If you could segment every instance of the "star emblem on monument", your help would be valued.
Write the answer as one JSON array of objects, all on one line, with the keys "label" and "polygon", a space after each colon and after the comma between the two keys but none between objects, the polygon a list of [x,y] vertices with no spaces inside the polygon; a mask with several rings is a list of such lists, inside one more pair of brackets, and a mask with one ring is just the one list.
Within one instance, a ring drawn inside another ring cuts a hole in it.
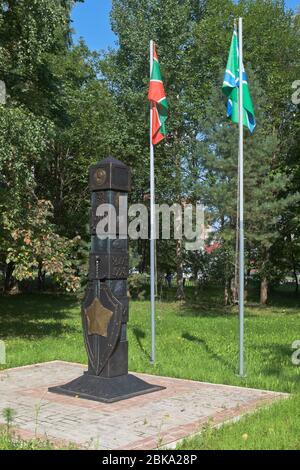
[{"label": "star emblem on monument", "polygon": [[92,303],[89,307],[85,309],[85,313],[87,318],[88,326],[88,335],[99,335],[104,337],[108,337],[108,326],[113,315],[113,312],[103,306],[99,299],[95,298]]}]

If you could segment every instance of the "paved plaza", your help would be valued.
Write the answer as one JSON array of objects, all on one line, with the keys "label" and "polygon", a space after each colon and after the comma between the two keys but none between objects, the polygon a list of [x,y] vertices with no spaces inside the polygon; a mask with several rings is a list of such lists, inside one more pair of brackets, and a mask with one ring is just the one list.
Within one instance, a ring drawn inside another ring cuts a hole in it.
[{"label": "paved plaza", "polygon": [[220,385],[142,374],[134,374],[150,383],[166,387],[160,391],[111,404],[101,403],[49,393],[47,387],[63,384],[81,375],[86,368],[85,366],[61,361],[52,362],[0,371],[0,422],[3,422],[2,409],[9,407],[16,411],[14,424],[19,435],[24,438],[39,437],[46,437],[59,445],[72,443],[79,447],[94,449],[153,449],[166,446],[173,447],[178,440],[198,432],[208,421],[216,425],[239,417],[273,401],[288,396],[278,393],[230,386]]}]

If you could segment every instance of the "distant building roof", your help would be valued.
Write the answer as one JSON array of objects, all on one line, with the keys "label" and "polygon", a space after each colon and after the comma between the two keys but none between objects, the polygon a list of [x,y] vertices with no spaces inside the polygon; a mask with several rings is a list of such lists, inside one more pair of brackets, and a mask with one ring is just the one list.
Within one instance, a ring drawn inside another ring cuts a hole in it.
[{"label": "distant building roof", "polygon": [[205,252],[208,254],[212,254],[213,252],[221,247],[221,244],[217,242],[214,243],[210,245],[206,245],[205,248]]}]

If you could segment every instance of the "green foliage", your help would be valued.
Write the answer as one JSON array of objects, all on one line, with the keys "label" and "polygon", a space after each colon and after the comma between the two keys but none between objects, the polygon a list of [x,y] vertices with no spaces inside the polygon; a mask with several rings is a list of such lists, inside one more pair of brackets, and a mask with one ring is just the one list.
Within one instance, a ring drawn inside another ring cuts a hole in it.
[{"label": "green foliage", "polygon": [[170,108],[170,115],[168,121],[168,141],[170,145],[161,145],[156,147],[156,163],[160,170],[157,176],[157,199],[167,201],[180,198],[183,191],[180,190],[181,178],[180,172],[181,166],[180,160],[187,148],[189,140],[194,132],[190,118],[195,113],[201,100],[202,92],[200,87],[202,70],[193,67],[192,58],[192,30],[196,20],[202,17],[202,2],[189,1],[183,2],[168,0],[164,2],[144,0],[142,1],[114,0],[112,14],[112,27],[118,37],[119,49],[107,55],[102,64],[102,69],[116,97],[120,118],[115,124],[119,135],[116,145],[124,159],[133,167],[133,179],[134,197],[140,198],[148,190],[149,182],[148,165],[146,165],[148,150],[149,107],[147,99],[147,91],[149,84],[149,63],[148,52],[150,39],[155,40],[158,45],[158,51]]},{"label": "green foliage", "polygon": [[[230,0],[181,1],[175,0],[113,0],[111,22],[118,39],[118,48],[101,55],[90,51],[82,41],[74,47],[71,40],[70,10],[75,2],[71,0],[0,1],[0,74],[7,87],[7,104],[0,107],[0,152],[1,192],[0,261],[7,273],[7,260],[14,264],[14,278],[21,279],[35,270],[36,263],[47,267],[46,272],[68,288],[78,281],[70,282],[75,265],[76,237],[80,236],[86,243],[89,203],[87,175],[89,165],[113,153],[131,166],[133,177],[131,200],[136,203],[144,200],[149,190],[148,146],[149,112],[147,93],[149,82],[149,40],[157,42],[159,56],[170,108],[167,140],[155,148],[157,202],[182,204],[202,200],[208,208],[209,224],[215,223],[223,249],[217,262],[218,279],[226,280],[234,272],[234,235],[236,218],[237,128],[226,122],[224,99],[218,94],[227,57],[234,17],[244,16],[244,56],[258,122],[254,137],[245,137],[247,239],[248,261],[264,277],[278,279],[290,271],[296,271],[299,263],[299,211],[298,207],[299,175],[299,106],[291,104],[292,82],[300,77],[300,64],[296,59],[300,46],[299,17],[286,10],[281,1],[263,0],[243,0],[237,3]],[[203,280],[212,269],[211,260],[185,252],[176,242],[157,242],[159,277],[169,271],[180,273],[183,256],[186,267],[202,273]],[[42,204],[50,204],[52,215],[43,212],[51,247],[31,249],[19,242],[31,226],[30,217],[38,212]],[[149,263],[148,243],[134,243],[140,271],[147,271]],[[47,250],[61,263],[48,265]],[[11,233],[19,230],[18,242]],[[220,270],[226,258],[226,264],[223,274]]]},{"label": "green foliage", "polygon": [[146,274],[131,274],[128,279],[128,286],[129,294],[131,299],[135,299],[144,300],[145,298],[146,292],[148,291],[149,287],[149,281],[150,283],[149,276]]},{"label": "green foliage", "polygon": [[1,43],[0,58],[1,66],[7,70],[13,71],[17,71],[23,76],[32,73],[35,67],[42,63],[44,52],[52,49],[55,45],[57,41],[57,35],[62,31],[62,25],[66,34],[68,25],[64,4],[65,2],[53,0],[24,0],[16,1],[12,0],[10,1],[1,1],[0,7]]},{"label": "green foliage", "polygon": [[8,245],[6,262],[15,265],[14,276],[17,280],[28,279],[34,279],[40,276],[44,277],[48,275],[52,276],[55,282],[65,288],[67,292],[76,291],[79,287],[79,277],[77,273],[78,255],[80,244],[80,237],[76,237],[72,240],[70,240],[58,235],[54,232],[54,228],[50,221],[52,214],[52,207],[49,202],[40,200],[33,207],[29,206],[27,211],[28,217],[23,225],[19,220],[17,224],[15,220],[7,218],[4,222],[4,228],[10,238]]},{"label": "green foliage", "polygon": [[[278,144],[278,138],[272,127],[266,114],[266,104],[262,90],[252,74],[250,74],[251,90],[255,106],[258,125],[253,135],[245,131],[245,164],[244,168],[245,176],[245,221],[248,267],[257,268],[262,276],[272,277],[272,265],[269,261],[270,249],[281,237],[280,226],[281,217],[292,204],[296,204],[299,199],[299,194],[289,194],[288,190],[292,181],[274,158]],[[198,193],[211,214],[212,220],[223,248],[227,247],[231,252],[230,269],[233,276],[235,261],[234,257],[236,234],[237,190],[237,145],[238,139],[237,128],[225,119],[224,112],[224,101],[219,93],[213,92],[206,109],[206,118],[202,123],[201,139],[196,150],[195,162],[198,158],[201,181],[198,185]]]},{"label": "green foliage", "polygon": [[0,449],[3,450],[54,450],[55,448],[53,444],[50,441],[37,439],[25,440],[22,439],[17,435],[12,430],[8,433],[0,427]]},{"label": "green foliage", "polygon": [[86,236],[85,227],[88,220],[88,200],[87,173],[90,163],[108,155],[112,142],[108,134],[113,122],[113,102],[103,81],[99,80],[99,56],[90,52],[83,43],[73,47],[70,40],[70,10],[74,1],[32,1],[23,0],[16,2],[0,2],[0,69],[7,88],[7,104],[0,107],[0,165],[2,190],[0,194],[1,218],[0,262],[4,267],[13,266],[11,274],[15,280],[47,276],[51,275],[55,282],[69,291],[77,289],[79,285],[78,259],[81,255],[78,235]]},{"label": "green foliage", "polygon": [[0,106],[0,170],[4,181],[5,181],[11,196],[14,194],[15,202],[27,193],[33,192],[35,187],[35,177],[33,169],[37,163],[45,154],[47,146],[47,139],[50,139],[53,128],[50,122],[42,118],[38,118],[23,107],[5,106]]},{"label": "green foliage", "polygon": [[91,164],[107,156],[113,147],[111,136],[114,118],[114,103],[104,82],[96,78],[99,73],[99,58],[97,54],[90,53],[85,45],[82,43],[58,56],[51,56],[51,69],[56,81],[61,84],[59,92],[53,97],[55,118],[55,137],[51,143],[47,156],[47,164],[40,164],[37,169],[37,176],[41,184],[40,191],[42,197],[50,200],[54,207],[55,222],[63,234],[72,237],[78,234],[86,236],[85,227],[88,222],[89,201],[88,178],[88,169]]},{"label": "green foliage", "polygon": [[266,108],[267,116],[276,129],[281,131],[281,138],[283,138],[284,125],[289,123],[292,117],[290,106],[291,102],[291,86],[294,80],[299,79],[299,63],[296,59],[299,46],[299,27],[292,11],[287,11],[282,0],[243,0],[236,2],[229,0],[206,0],[206,14],[202,21],[197,24],[195,31],[198,66],[205,68],[207,89],[213,78],[213,85],[220,88],[219,71],[225,69],[232,32],[234,18],[241,16],[244,18],[244,60],[246,69],[252,68],[263,90],[266,100]]},{"label": "green foliage", "polygon": [[4,408],[2,411],[2,415],[5,421],[6,425],[6,429],[7,435],[10,433],[11,427],[16,415],[16,412],[11,408]]},{"label": "green foliage", "polygon": [[[291,13],[285,10],[282,3],[269,0],[243,0],[237,5],[230,0],[222,2],[211,0],[204,2],[150,1],[114,0],[111,18],[113,29],[119,39],[119,49],[106,55],[101,67],[116,99],[120,120],[115,122],[120,134],[116,142],[125,161],[133,166],[133,198],[141,200],[144,188],[148,186],[148,165],[144,166],[147,146],[148,110],[146,95],[148,84],[148,66],[146,56],[150,39],[154,39],[158,46],[162,71],[170,105],[169,132],[167,143],[156,147],[156,167],[157,201],[180,202],[186,199],[193,201],[201,199],[209,208],[210,223],[217,219],[222,226],[222,241],[226,252],[235,255],[234,234],[236,222],[237,160],[237,128],[226,123],[224,100],[215,90],[220,90],[235,16],[244,16],[245,46],[245,58],[258,121],[258,126],[254,136],[246,138],[246,211],[248,218],[248,246],[249,260],[254,261],[262,276],[278,277],[278,270],[270,259],[270,250],[282,235],[278,224],[287,209],[297,204],[297,194],[291,192],[291,179],[283,163],[286,157],[286,144],[292,131],[291,84],[298,76],[300,65],[294,61],[300,44],[298,24]],[[210,150],[210,157],[204,157],[202,147],[218,145],[219,158]],[[163,257],[158,256],[158,269],[164,271]],[[234,271],[235,260],[231,258],[226,270]],[[169,244],[168,249],[174,260],[175,245]],[[158,242],[158,250],[165,254],[165,248]],[[205,193],[208,186],[212,187],[209,193]],[[197,140],[204,140],[199,146]]]}]

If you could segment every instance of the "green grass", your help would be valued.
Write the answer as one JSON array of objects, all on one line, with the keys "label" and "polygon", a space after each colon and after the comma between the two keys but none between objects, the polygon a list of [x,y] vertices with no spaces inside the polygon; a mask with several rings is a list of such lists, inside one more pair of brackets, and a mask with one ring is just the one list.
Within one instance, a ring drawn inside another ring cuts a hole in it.
[{"label": "green grass", "polygon": [[[130,320],[128,328],[129,346],[129,364],[130,370],[217,383],[238,385],[293,393],[295,398],[248,417],[241,422],[217,431],[208,429],[202,437],[189,440],[185,448],[218,448],[261,448],[286,448],[289,441],[295,448],[297,439],[294,435],[295,427],[300,437],[299,401],[300,391],[300,368],[291,364],[291,344],[300,337],[300,298],[287,288],[273,293],[269,307],[261,308],[256,302],[256,293],[252,292],[246,312],[245,330],[246,334],[246,362],[247,376],[244,380],[237,377],[238,349],[238,318],[236,308],[226,308],[222,306],[222,292],[215,288],[205,289],[196,299],[193,288],[187,288],[188,298],[186,302],[176,303],[173,299],[173,291],[166,291],[163,301],[157,303],[157,362],[155,366],[149,364],[150,334],[149,302],[133,301],[130,306]],[[5,341],[7,349],[7,367],[12,367],[57,359],[85,363],[86,359],[81,330],[80,311],[77,300],[71,297],[45,295],[26,295],[0,298],[0,338]],[[244,434],[252,436],[245,440],[240,437]],[[273,434],[267,430],[275,428]]]},{"label": "green grass", "polygon": [[238,422],[234,424],[228,424],[216,429],[208,425],[202,433],[195,437],[186,440],[177,447],[181,450],[192,450],[196,449],[205,450],[300,450],[300,396],[298,393],[293,399],[285,400],[278,402],[270,407],[259,411],[254,414],[243,418]]},{"label": "green grass", "polygon": [[7,432],[4,427],[0,429],[0,449],[3,450],[53,450],[54,448],[53,444],[49,441],[45,441],[38,439],[25,440],[21,439],[17,436],[15,436],[13,432]]}]

